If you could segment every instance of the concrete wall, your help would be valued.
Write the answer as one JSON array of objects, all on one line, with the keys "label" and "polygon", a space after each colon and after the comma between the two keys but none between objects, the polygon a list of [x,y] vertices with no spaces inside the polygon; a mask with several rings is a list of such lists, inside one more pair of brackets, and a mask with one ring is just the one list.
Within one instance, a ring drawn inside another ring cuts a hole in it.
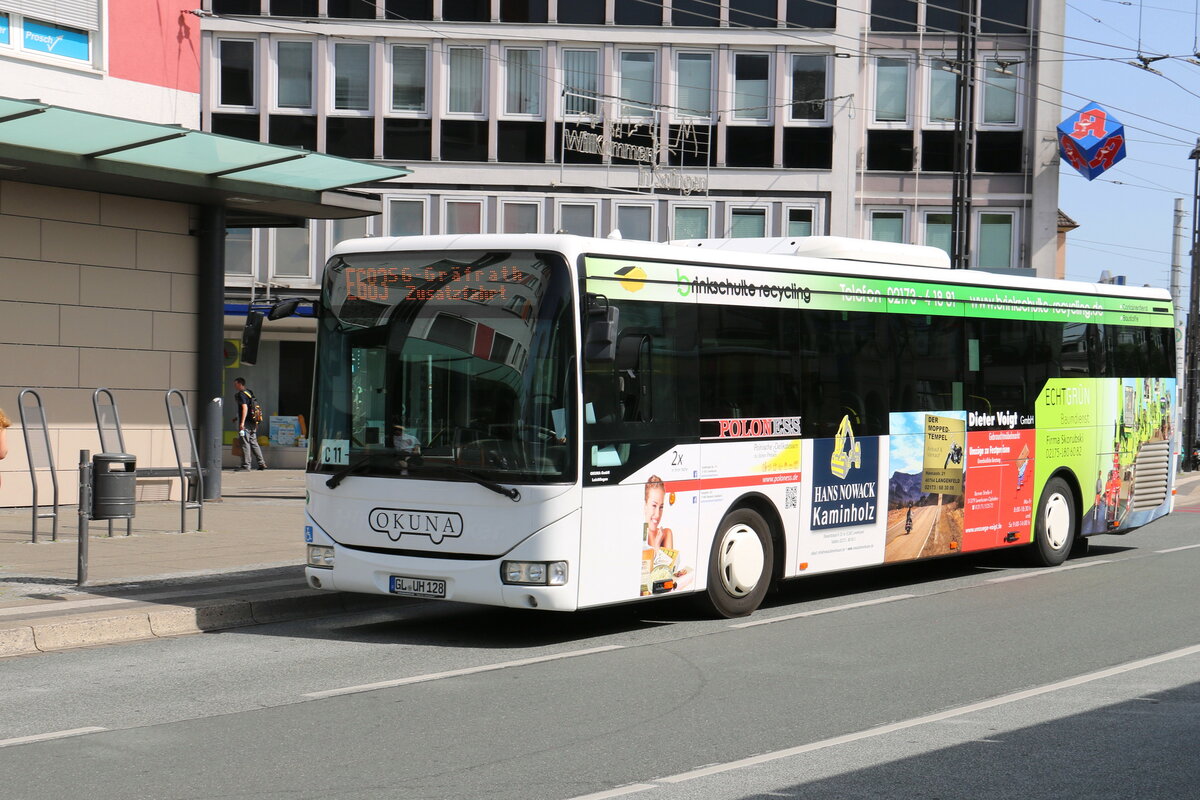
[{"label": "concrete wall", "polygon": [[[166,419],[164,392],[171,387],[183,390],[192,413],[196,415],[197,283],[197,239],[190,234],[192,208],[186,205],[0,180],[0,374],[0,405],[15,422],[8,432],[9,456],[0,463],[0,507],[28,506],[32,498],[27,456],[19,419],[18,394],[22,388],[36,388],[44,401],[63,504],[76,502],[79,450],[100,451],[92,405],[92,391],[101,386],[114,391],[125,431],[126,450],[137,456],[139,466],[174,466],[175,459]],[[146,483],[140,488],[147,499],[168,496],[169,482]],[[40,500],[48,503],[52,487],[48,472],[39,475]]]}]

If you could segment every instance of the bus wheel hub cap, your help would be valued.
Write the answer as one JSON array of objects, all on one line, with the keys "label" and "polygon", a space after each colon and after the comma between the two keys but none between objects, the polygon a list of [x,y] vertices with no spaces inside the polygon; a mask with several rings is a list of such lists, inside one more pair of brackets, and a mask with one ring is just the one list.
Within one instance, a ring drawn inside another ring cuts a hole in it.
[{"label": "bus wheel hub cap", "polygon": [[739,525],[730,529],[725,533],[719,555],[719,566],[722,583],[726,591],[733,596],[741,597],[750,593],[757,584],[763,568],[765,558],[761,542],[756,532],[748,526]]},{"label": "bus wheel hub cap", "polygon": [[1067,499],[1060,494],[1055,494],[1048,499],[1045,511],[1045,529],[1049,544],[1055,551],[1065,546],[1070,527],[1070,512]]}]

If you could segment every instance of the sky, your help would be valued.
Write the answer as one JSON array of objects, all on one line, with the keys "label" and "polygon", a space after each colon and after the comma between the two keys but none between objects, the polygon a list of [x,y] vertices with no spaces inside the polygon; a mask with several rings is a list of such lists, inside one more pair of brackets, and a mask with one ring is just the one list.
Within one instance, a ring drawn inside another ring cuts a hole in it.
[{"label": "sky", "polygon": [[[1095,281],[1103,270],[1126,276],[1128,284],[1170,288],[1175,198],[1184,198],[1182,257],[1184,304],[1187,300],[1196,162],[1188,159],[1200,133],[1200,62],[1197,21],[1200,0],[1066,0],[1062,119],[1094,100],[1125,124],[1127,157],[1091,183],[1060,160],[1059,208],[1081,226],[1067,235],[1067,278]],[[1155,60],[1148,65],[1159,74],[1131,65],[1139,56]]]}]

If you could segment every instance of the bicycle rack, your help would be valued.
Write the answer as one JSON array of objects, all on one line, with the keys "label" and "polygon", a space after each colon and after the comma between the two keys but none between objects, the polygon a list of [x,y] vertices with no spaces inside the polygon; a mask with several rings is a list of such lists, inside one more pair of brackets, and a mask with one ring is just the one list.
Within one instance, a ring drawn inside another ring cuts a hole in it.
[{"label": "bicycle rack", "polygon": [[[58,525],[59,490],[44,408],[40,395],[34,389],[24,389],[19,393],[18,404],[32,484],[32,543],[38,543],[38,520],[48,518],[53,520],[51,541],[57,541]],[[48,469],[51,477],[53,489],[53,511],[43,512],[40,509],[37,473],[38,469]],[[40,436],[31,434],[31,429],[35,426],[40,429]],[[26,401],[31,397],[36,401],[31,404]]]}]

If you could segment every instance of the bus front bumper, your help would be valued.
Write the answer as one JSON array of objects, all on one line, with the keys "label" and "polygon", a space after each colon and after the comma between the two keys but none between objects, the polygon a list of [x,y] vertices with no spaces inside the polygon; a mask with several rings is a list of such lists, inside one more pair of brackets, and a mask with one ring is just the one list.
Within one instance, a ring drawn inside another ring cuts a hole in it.
[{"label": "bus front bumper", "polygon": [[[414,597],[392,591],[395,578],[407,579],[406,585],[436,592],[444,580],[444,596],[415,595],[421,597],[497,606],[564,611],[576,611],[578,600],[579,511],[577,511],[533,534],[501,557],[484,560],[408,556],[371,552],[345,547],[332,540],[310,516],[305,520],[312,533],[309,544],[333,548],[334,563],[331,568],[306,566],[306,580],[311,587],[325,590]],[[501,578],[502,563],[509,561],[546,562],[567,561],[567,582],[562,585],[505,585]]]}]

